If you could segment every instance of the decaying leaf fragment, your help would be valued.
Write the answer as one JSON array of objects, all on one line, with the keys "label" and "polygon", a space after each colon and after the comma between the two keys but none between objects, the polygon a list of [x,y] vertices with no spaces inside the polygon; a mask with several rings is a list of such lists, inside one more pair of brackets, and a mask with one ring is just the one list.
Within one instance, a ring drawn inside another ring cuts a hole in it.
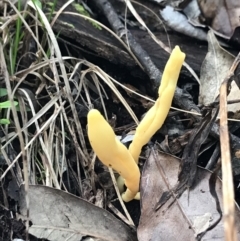
[{"label": "decaying leaf fragment", "polygon": [[[212,30],[210,30],[208,34],[208,52],[204,60],[201,68],[200,79],[200,86],[199,103],[205,106],[209,105],[214,102],[219,95],[220,86],[227,74],[234,60],[234,56],[222,48],[219,44]],[[232,81],[231,90],[228,96],[228,100],[232,100],[236,99],[240,95],[240,91],[235,82],[236,81]],[[232,111],[235,112],[240,109],[240,106],[238,102],[237,104],[228,105],[228,111]]]},{"label": "decaying leaf fragment", "polygon": [[216,119],[218,113],[218,109],[209,110],[198,126],[194,128],[191,134],[188,142],[184,149],[181,162],[181,167],[178,176],[178,181],[173,189],[162,194],[160,198],[155,207],[156,210],[160,209],[168,200],[174,194],[176,198],[180,197],[186,189],[191,189],[194,184],[196,180],[197,168],[197,162],[199,151],[201,146],[207,138],[212,127]]},{"label": "decaying leaf fragment", "polygon": [[214,30],[214,32],[222,37],[229,39],[232,36],[235,29],[240,26],[240,20],[239,22],[240,12],[240,1],[232,0],[207,0],[209,1],[202,0],[198,0],[199,7],[200,7],[203,20],[204,21]]},{"label": "decaying leaf fragment", "polygon": [[[46,186],[30,185],[28,193],[30,201],[29,211],[30,209],[30,218],[32,225],[29,230],[29,233],[34,235],[39,238],[43,238],[52,241],[76,241],[83,240],[84,237],[91,237],[95,240],[102,241],[137,241],[136,235],[131,229],[104,209],[99,208],[88,202],[75,196],[60,190],[52,188]],[[23,186],[20,192],[20,211],[22,215],[26,215],[27,209],[26,211],[25,194]]]},{"label": "decaying leaf fragment", "polygon": [[[196,241],[197,234],[204,231],[217,220],[219,219],[219,214],[216,209],[216,205],[213,198],[210,193],[209,180],[211,173],[203,168],[198,167],[196,179],[196,183],[190,191],[186,190],[179,199],[174,202],[174,198],[172,196],[160,210],[155,211],[154,208],[159,198],[164,192],[168,191],[174,187],[178,179],[178,174],[180,162],[178,158],[152,149],[143,170],[140,189],[142,198],[141,203],[141,213],[140,222],[138,228],[138,241],[144,241],[148,240],[155,241],[167,241],[171,240],[186,241]],[[206,233],[202,240],[213,240],[224,241],[223,223],[221,220],[216,227]],[[215,188],[221,205],[222,207],[222,185],[220,179],[217,179]],[[240,222],[240,215],[238,207],[236,209],[236,218],[238,224]],[[240,239],[240,226],[238,225],[238,239]]]}]

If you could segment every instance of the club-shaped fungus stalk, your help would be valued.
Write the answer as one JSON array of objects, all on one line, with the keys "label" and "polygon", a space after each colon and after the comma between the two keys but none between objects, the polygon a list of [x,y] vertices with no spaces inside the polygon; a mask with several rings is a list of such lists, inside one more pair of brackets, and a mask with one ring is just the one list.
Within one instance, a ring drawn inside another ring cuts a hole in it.
[{"label": "club-shaped fungus stalk", "polygon": [[185,53],[181,52],[179,46],[176,46],[173,50],[165,67],[162,77],[161,84],[159,88],[158,94],[158,98],[153,106],[149,110],[144,117],[136,129],[136,131],[132,142],[129,147],[129,151],[137,164],[141,151],[142,147],[147,144],[153,135],[160,129],[164,122],[167,116],[171,106],[172,101],[176,87],[181,68],[185,58]]},{"label": "club-shaped fungus stalk", "polygon": [[122,195],[123,201],[127,202],[131,201],[139,191],[140,172],[138,167],[136,163],[128,150],[117,138],[112,128],[98,110],[93,109],[89,111],[87,118],[88,122],[88,137],[92,148],[102,163],[107,166],[112,168],[120,174],[124,179],[127,190]]}]

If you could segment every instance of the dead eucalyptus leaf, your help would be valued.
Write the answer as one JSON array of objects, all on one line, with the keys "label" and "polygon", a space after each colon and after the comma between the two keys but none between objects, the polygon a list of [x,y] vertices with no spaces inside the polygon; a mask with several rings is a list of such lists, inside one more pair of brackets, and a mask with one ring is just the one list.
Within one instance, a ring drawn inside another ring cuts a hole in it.
[{"label": "dead eucalyptus leaf", "polygon": [[[173,156],[152,150],[143,170],[141,181],[141,215],[138,230],[138,237],[139,241],[144,241],[148,240],[155,241],[161,240],[162,241],[176,240],[181,241],[196,241],[195,236],[207,228],[219,218],[219,214],[216,209],[216,205],[214,200],[209,191],[209,180],[211,173],[203,168],[198,167],[196,181],[196,183],[190,191],[186,190],[179,199],[174,202],[172,197],[162,208],[155,212],[154,208],[160,197],[165,191],[169,191],[177,183],[180,160]],[[223,223],[221,220],[216,227],[206,233],[202,240],[213,240],[224,241],[224,236]],[[220,179],[218,179],[216,185],[216,190],[221,205],[222,207],[222,185]],[[238,207],[236,207],[236,222],[240,223],[240,213]],[[238,225],[238,239],[240,239],[240,228]]]},{"label": "dead eucalyptus leaf", "polygon": [[[223,80],[226,76],[234,60],[234,56],[222,48],[219,44],[212,30],[208,31],[208,52],[202,64],[200,75],[200,86],[199,103],[206,106],[214,102],[219,94],[219,89]],[[240,92],[235,82],[232,82],[230,94],[228,96],[228,100],[236,99]],[[228,106],[228,110],[235,112],[236,110],[240,110],[240,106],[237,102],[237,104],[232,104]]]},{"label": "dead eucalyptus leaf", "polygon": [[[83,237],[91,237],[95,240],[104,241],[137,241],[136,235],[131,229],[107,211],[96,206],[84,200],[63,191],[52,188],[46,186],[30,185],[28,193],[30,201],[30,219],[33,224],[29,229],[29,233],[34,235],[39,238],[45,238],[51,241],[78,241],[83,239]],[[22,215],[26,216],[27,209],[26,208],[24,187],[22,185],[20,195],[20,211]]]},{"label": "dead eucalyptus leaf", "polygon": [[215,33],[225,38],[230,39],[233,34],[235,29],[240,26],[240,20],[239,22],[240,12],[240,1],[232,0],[211,0],[207,1],[203,0],[198,0],[199,7],[200,7],[203,20],[213,29]]}]

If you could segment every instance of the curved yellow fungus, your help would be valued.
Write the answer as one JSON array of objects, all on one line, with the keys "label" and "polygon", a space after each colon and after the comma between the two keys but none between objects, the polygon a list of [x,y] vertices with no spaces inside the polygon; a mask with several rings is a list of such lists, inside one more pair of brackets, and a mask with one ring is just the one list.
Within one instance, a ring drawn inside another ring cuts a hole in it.
[{"label": "curved yellow fungus", "polygon": [[135,196],[139,190],[140,172],[138,167],[136,163],[126,147],[117,139],[113,130],[109,124],[100,113],[97,109],[93,109],[89,111],[87,118],[88,120],[88,137],[93,150],[104,165],[111,167],[115,170],[124,178],[127,189],[125,193],[122,194],[122,197],[125,202],[131,201]]},{"label": "curved yellow fungus", "polygon": [[[117,184],[119,191],[121,194],[123,193],[124,200],[128,199],[127,198],[125,193],[124,195],[124,188],[125,182],[122,176],[119,176],[117,179]],[[138,200],[140,200],[140,192],[138,192],[134,197],[133,199]],[[124,196],[125,194],[125,198]]]},{"label": "curved yellow fungus", "polygon": [[136,129],[136,131],[132,142],[129,147],[129,150],[135,161],[137,163],[143,146],[148,143],[151,138],[163,124],[167,116],[171,106],[172,101],[176,87],[181,68],[185,58],[185,53],[181,52],[179,46],[176,46],[173,50],[168,61],[166,65],[163,73],[160,87],[158,92],[159,96],[155,103],[146,114],[145,116]]}]

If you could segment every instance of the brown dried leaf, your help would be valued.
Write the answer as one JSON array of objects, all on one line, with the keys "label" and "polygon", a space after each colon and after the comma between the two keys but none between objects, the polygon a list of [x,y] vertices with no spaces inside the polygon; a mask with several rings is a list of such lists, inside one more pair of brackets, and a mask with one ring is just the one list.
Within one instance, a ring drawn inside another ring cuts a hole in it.
[{"label": "brown dried leaf", "polygon": [[[148,240],[155,241],[161,240],[162,241],[176,240],[181,241],[191,241],[196,240],[195,235],[208,227],[220,217],[216,209],[214,200],[209,191],[209,178],[211,173],[204,169],[198,167],[197,178],[196,176],[197,183],[189,192],[185,191],[180,198],[169,207],[169,206],[173,201],[173,197],[160,209],[156,213],[154,209],[156,204],[163,193],[173,188],[177,181],[180,162],[180,160],[175,157],[162,153],[158,153],[152,151],[146,163],[142,174],[141,183],[141,214],[140,223],[138,229],[138,237],[139,241],[144,241]],[[207,232],[203,239],[206,240],[224,240],[223,223],[222,220],[215,228]],[[216,191],[222,207],[222,188],[221,182],[218,178],[216,186]],[[237,224],[240,220],[240,215],[238,207],[236,208]],[[238,227],[238,233],[240,239],[240,227]]]},{"label": "brown dried leaf", "polygon": [[[29,232],[39,238],[45,238],[51,241],[78,241],[87,236],[93,238],[93,240],[106,241],[136,241],[137,239],[135,234],[123,223],[117,219],[110,213],[105,210],[95,206],[88,202],[75,196],[60,190],[44,186],[30,185],[28,194],[30,201],[30,219],[33,224],[30,228]],[[24,187],[22,187],[20,197],[20,208],[21,214],[26,216],[27,209],[26,208]]]},{"label": "brown dried leaf", "polygon": [[239,22],[240,12],[240,1],[232,0],[207,0],[209,1],[202,0],[198,0],[199,5],[203,17],[208,24],[217,34],[221,36],[230,39],[233,34],[235,29],[240,26],[240,20]]},{"label": "brown dried leaf", "polygon": [[[222,48],[219,44],[213,32],[210,30],[208,34],[208,52],[202,64],[200,76],[200,86],[199,103],[206,106],[214,102],[219,94],[220,87],[222,82],[226,76],[234,60],[234,56]],[[235,82],[233,81],[231,85],[231,90],[228,96],[227,100],[235,100],[240,93],[240,91]],[[240,103],[228,105],[228,111],[236,112],[236,111],[240,110]]]}]

